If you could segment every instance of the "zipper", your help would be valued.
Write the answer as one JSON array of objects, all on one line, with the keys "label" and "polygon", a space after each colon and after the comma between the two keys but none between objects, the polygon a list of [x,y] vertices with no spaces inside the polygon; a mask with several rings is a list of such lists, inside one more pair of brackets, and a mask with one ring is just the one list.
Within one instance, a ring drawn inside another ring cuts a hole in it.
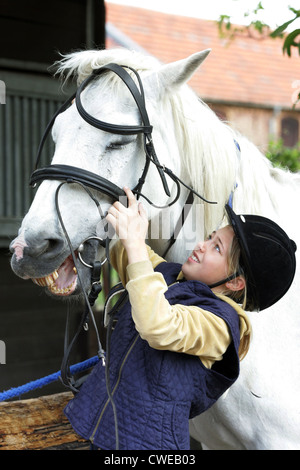
[{"label": "zipper", "polygon": [[[126,354],[122,362],[119,370],[118,377],[117,381],[112,391],[111,395],[113,396],[119,384],[121,377],[122,370],[127,360],[127,359],[135,344],[140,335],[138,334],[133,341]],[[98,419],[95,427],[89,439],[92,443],[93,443],[95,435],[101,422],[103,415],[110,401],[110,398],[108,398],[102,410]],[[110,366],[107,363],[106,367]]]}]

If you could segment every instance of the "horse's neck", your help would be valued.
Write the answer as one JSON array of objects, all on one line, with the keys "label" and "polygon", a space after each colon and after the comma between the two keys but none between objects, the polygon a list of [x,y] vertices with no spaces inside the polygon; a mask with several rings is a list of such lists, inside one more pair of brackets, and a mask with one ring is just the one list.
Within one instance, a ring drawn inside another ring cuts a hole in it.
[{"label": "horse's neck", "polygon": [[[300,199],[300,177],[268,168],[259,174],[250,173],[251,168],[238,178],[238,186],[233,195],[233,206],[236,213],[249,213],[262,215],[270,218],[281,225],[284,230],[300,245],[300,219],[295,210],[295,203]],[[191,210],[189,210],[175,242],[167,253],[166,259],[171,261],[184,262],[198,241],[205,239],[210,232],[227,223],[223,209],[230,196],[230,193],[221,194],[217,205],[204,203],[195,197]],[[175,206],[173,210],[173,224],[170,228],[171,232],[182,213],[186,198],[186,193]],[[168,245],[168,239],[155,239],[153,243],[154,248],[159,254],[163,254]],[[168,223],[162,216],[161,224]],[[246,178],[248,173],[250,181]]]},{"label": "horse's neck", "polygon": [[[296,214],[291,214],[292,201],[299,200],[299,185],[293,176],[285,172],[274,169],[270,163],[253,144],[244,137],[237,135],[227,126],[219,122],[210,122],[213,114],[206,110],[210,123],[210,132],[204,132],[198,125],[197,132],[190,132],[189,126],[186,126],[187,137],[184,144],[180,141],[178,145],[181,150],[179,154],[185,157],[178,176],[186,183],[192,185],[194,189],[208,200],[217,202],[217,204],[204,203],[195,197],[193,209],[184,224],[176,242],[168,253],[168,259],[181,262],[185,260],[188,253],[192,250],[195,243],[226,222],[224,207],[237,183],[237,187],[233,194],[233,209],[238,213],[258,214],[270,218],[283,225],[288,234],[291,220],[295,221],[297,226]],[[180,216],[187,196],[185,189],[178,202],[172,206],[173,222],[173,227]],[[164,253],[169,237],[160,236],[152,239],[151,244],[160,254]],[[163,225],[167,222],[163,219],[153,221],[153,226],[159,224]],[[242,152],[237,152],[235,141],[239,143]],[[195,133],[197,138],[193,139]]]},{"label": "horse's neck", "polygon": [[[236,213],[245,213],[258,214],[273,219],[279,224],[284,220],[295,219],[296,215],[291,215],[292,206],[291,202],[300,195],[300,176],[273,167],[268,159],[261,153],[259,149],[246,138],[242,136],[232,136],[239,142],[241,149],[236,158],[232,158],[232,151],[228,152],[224,151],[222,157],[218,165],[214,167],[213,174],[210,181],[215,181],[215,187],[214,196],[218,203],[217,207],[208,205],[205,206],[205,223],[206,229],[210,231],[214,229],[219,222],[225,204],[228,200],[232,189],[237,186],[233,194],[233,208]],[[233,178],[227,187],[223,183],[225,171],[230,165],[233,170],[231,174]],[[206,161],[208,168],[212,165],[212,162]],[[214,158],[208,152],[208,156],[212,159]],[[204,194],[205,198],[209,195]]]}]

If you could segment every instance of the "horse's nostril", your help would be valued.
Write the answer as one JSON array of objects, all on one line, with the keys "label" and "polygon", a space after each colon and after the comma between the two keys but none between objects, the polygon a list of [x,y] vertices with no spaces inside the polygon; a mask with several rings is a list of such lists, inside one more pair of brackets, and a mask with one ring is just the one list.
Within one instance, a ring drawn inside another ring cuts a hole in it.
[{"label": "horse's nostril", "polygon": [[54,239],[44,239],[41,241],[28,241],[27,239],[27,246],[24,250],[25,255],[32,257],[38,257],[43,255],[44,258],[50,259],[56,257],[62,250],[64,245],[64,241],[60,238]]},{"label": "horse's nostril", "polygon": [[36,243],[38,242],[34,243],[28,244],[24,251],[25,254],[32,257],[37,257],[41,255],[47,251],[49,246],[49,241],[47,240],[43,240],[42,242]]},{"label": "horse's nostril", "polygon": [[48,247],[47,251],[51,251],[51,252],[58,249],[60,250],[62,248],[63,244],[63,240],[59,239],[48,239]]}]

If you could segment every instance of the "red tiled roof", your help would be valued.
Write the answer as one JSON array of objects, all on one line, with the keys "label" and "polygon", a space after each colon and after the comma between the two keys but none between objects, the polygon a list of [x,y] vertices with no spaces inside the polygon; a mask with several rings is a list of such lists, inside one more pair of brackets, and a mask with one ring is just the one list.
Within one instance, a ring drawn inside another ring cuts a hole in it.
[{"label": "red tiled roof", "polygon": [[[292,104],[292,96],[295,91],[292,85],[296,80],[300,80],[300,57],[295,50],[291,58],[282,53],[282,40],[269,38],[261,39],[255,39],[241,34],[231,42],[224,38],[220,38],[216,22],[195,18],[172,15],[135,7],[117,5],[106,1],[106,21],[111,24],[149,53],[165,63],[177,60],[204,49],[211,48],[211,52],[201,67],[189,82],[193,88],[204,100],[231,103],[242,103],[263,106],[278,106],[290,108]],[[107,48],[115,45],[107,38]]]}]

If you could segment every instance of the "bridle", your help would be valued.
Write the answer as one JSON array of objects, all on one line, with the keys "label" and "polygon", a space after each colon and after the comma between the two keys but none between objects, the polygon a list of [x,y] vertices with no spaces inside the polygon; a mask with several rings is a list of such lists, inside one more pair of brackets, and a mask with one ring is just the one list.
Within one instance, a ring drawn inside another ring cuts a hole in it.
[{"label": "bridle", "polygon": [[[94,201],[99,211],[101,219],[104,219],[100,203],[90,190],[96,191],[106,195],[113,201],[120,200],[121,196],[126,197],[125,192],[121,188],[105,178],[92,172],[70,165],[54,164],[38,169],[44,144],[58,115],[65,111],[74,100],[79,114],[89,125],[106,132],[122,135],[142,135],[145,154],[145,164],[140,177],[136,185],[132,190],[137,198],[142,197],[150,204],[158,208],[166,208],[174,204],[179,198],[182,184],[189,192],[185,205],[189,209],[193,202],[194,195],[208,203],[217,204],[205,199],[192,188],[176,176],[171,170],[160,164],[155,151],[152,136],[152,129],[146,109],[144,92],[142,82],[137,71],[130,67],[110,63],[94,71],[81,83],[76,92],[61,105],[48,124],[42,138],[39,146],[34,170],[30,179],[30,185],[34,187],[38,183],[44,180],[56,180],[61,181],[55,192],[55,204],[59,220],[69,246],[76,267],[76,256],[61,216],[58,200],[59,191],[64,184],[77,183],[83,188]],[[81,92],[100,75],[106,71],[110,71],[118,75],[128,88],[137,105],[142,123],[138,125],[116,125],[98,120],[87,112],[81,103]],[[101,267],[104,262],[96,261],[90,265],[83,261],[81,254],[84,243],[92,239],[96,239],[101,242],[100,238],[92,236],[83,241],[78,251],[79,260],[87,267],[91,269],[91,281],[92,287],[88,297],[84,289],[79,273],[78,277],[84,297],[86,306],[75,334],[69,343],[69,309],[68,311],[65,338],[64,355],[61,367],[61,381],[76,394],[82,379],[76,381],[71,374],[69,362],[70,354],[77,340],[80,333],[87,323],[90,316],[97,335],[99,359],[105,364],[104,354],[93,314],[92,307],[102,288],[100,282]],[[166,175],[174,181],[177,189],[176,194],[170,202],[163,206],[156,205],[141,192],[149,170],[150,163],[154,164],[159,174],[166,196],[171,197]],[[115,314],[122,306],[127,299],[126,292],[122,286],[114,286],[112,295],[122,291],[122,295],[108,314],[110,319],[107,334],[106,359],[107,357],[106,378],[107,392],[110,398],[115,417],[116,442],[118,438],[117,420],[115,407],[109,384],[109,344],[111,325]],[[184,222],[188,212],[184,207],[178,220],[163,256],[164,256],[175,242],[178,234]],[[109,236],[105,239],[106,255],[109,259]],[[138,87],[126,69],[131,69],[137,80]],[[105,304],[105,308],[109,301],[110,295]]]},{"label": "bridle", "polygon": [[[76,92],[61,105],[48,124],[42,138],[39,146],[34,170],[30,179],[30,185],[34,187],[38,183],[44,180],[57,180],[61,182],[56,191],[55,202],[59,220],[69,245],[74,262],[76,267],[76,257],[62,219],[59,208],[58,195],[61,188],[64,184],[77,183],[85,190],[94,201],[98,208],[101,218],[104,219],[100,204],[91,191],[96,191],[106,195],[113,201],[119,200],[121,196],[126,197],[125,192],[121,188],[105,178],[92,172],[70,165],[54,164],[38,169],[43,148],[46,140],[58,115],[65,111],[74,100],[79,114],[89,125],[106,132],[122,135],[131,135],[142,134],[145,156],[145,164],[140,177],[136,185],[132,190],[137,198],[142,197],[152,205],[158,208],[164,208],[169,207],[177,201],[180,195],[181,184],[190,191],[185,205],[190,208],[194,195],[208,203],[217,204],[205,199],[192,188],[176,176],[171,170],[160,164],[155,151],[152,136],[152,129],[146,109],[143,86],[139,74],[133,68],[110,63],[94,71],[81,83]],[[100,121],[88,113],[83,106],[81,100],[81,92],[99,76],[106,71],[110,71],[116,74],[125,84],[133,97],[138,108],[142,124],[138,125],[118,125]],[[65,342],[65,352],[61,370],[63,383],[77,393],[74,379],[70,376],[69,363],[69,356],[72,348],[89,315],[95,324],[91,308],[101,289],[100,280],[101,266],[103,262],[96,261],[91,265],[84,263],[79,252],[79,260],[88,267],[92,268],[92,288],[88,298],[81,285],[85,297],[86,309],[74,338],[69,345],[66,337]],[[154,164],[159,174],[166,196],[171,197],[166,175],[174,181],[177,189],[176,194],[170,202],[163,206],[156,205],[141,192],[149,170],[150,163]],[[182,212],[175,226],[174,232],[169,241],[164,256],[174,243],[187,215],[188,211],[183,208]],[[104,360],[104,353],[98,336],[99,351],[98,356]],[[131,69],[137,80],[138,87],[126,69]],[[108,255],[109,236],[105,241],[107,259]],[[102,241],[97,237],[88,237],[81,245],[93,238]],[[68,330],[68,319],[66,330]]]},{"label": "bridle", "polygon": [[[157,158],[152,140],[152,131],[145,105],[145,100],[143,88],[141,80],[137,72],[133,69],[129,67],[136,75],[140,87],[140,91],[134,81],[124,68],[116,64],[108,64],[96,70],[82,82],[77,90],[59,109],[49,123],[47,127],[39,148],[36,162],[35,169],[31,176],[30,184],[34,185],[38,182],[45,179],[64,180],[73,180],[81,182],[82,184],[102,193],[114,200],[119,200],[120,197],[125,195],[124,191],[119,187],[110,181],[96,174],[80,168],[68,165],[51,165],[41,169],[37,169],[44,143],[52,127],[57,116],[66,109],[75,98],[76,107],[81,117],[92,126],[107,132],[122,135],[126,135],[143,134],[144,146],[146,158],[146,162],[141,176],[137,184],[133,190],[134,194],[141,195],[141,191],[146,178],[151,160],[156,165],[162,181],[164,189],[167,195],[170,196],[169,190],[163,169]],[[143,124],[139,125],[117,125],[104,122],[97,119],[89,114],[84,108],[81,101],[81,93],[95,78],[108,70],[117,74],[128,87],[137,105]],[[178,199],[179,194],[177,194],[172,204]]]},{"label": "bridle", "polygon": [[[65,111],[74,100],[79,114],[89,125],[106,132],[121,135],[131,135],[142,134],[145,154],[145,164],[141,175],[136,186],[132,190],[137,198],[142,197],[152,206],[162,209],[172,206],[180,198],[180,185],[185,186],[189,191],[188,197],[165,250],[162,256],[165,256],[176,240],[178,234],[181,229],[193,202],[194,195],[206,202],[212,204],[217,204],[206,199],[185,183],[168,168],[160,164],[156,154],[152,138],[153,127],[150,123],[146,108],[144,91],[142,81],[136,70],[131,67],[110,63],[95,70],[82,82],[75,93],[64,102],[54,115],[48,124],[42,138],[38,149],[35,167],[30,179],[30,184],[33,188],[40,182],[46,179],[62,181],[66,183],[78,183],[89,193],[99,208],[99,204],[92,195],[88,188],[104,194],[114,201],[126,196],[122,189],[107,179],[95,173],[70,165],[54,164],[38,169],[43,148],[46,140],[58,115]],[[138,108],[142,123],[138,125],[118,125],[105,122],[97,119],[88,113],[83,106],[81,100],[81,92],[100,75],[106,71],[110,71],[116,74],[125,84],[133,97]],[[173,199],[165,205],[158,205],[153,202],[141,192],[149,170],[150,163],[154,164],[160,176],[165,193],[170,198],[170,193],[165,174],[175,182],[177,190]],[[138,87],[126,69],[131,69],[137,80],[139,87]],[[106,249],[106,258],[109,259],[108,248],[110,238],[106,237],[105,243]],[[58,212],[58,202],[56,208]],[[103,213],[100,218],[104,218]]]},{"label": "bridle", "polygon": [[[58,115],[65,111],[74,99],[80,116],[89,124],[94,127],[103,131],[115,134],[124,135],[142,134],[143,138],[146,161],[141,175],[136,186],[132,190],[134,194],[138,197],[142,196],[152,205],[159,208],[163,208],[171,206],[178,200],[180,193],[180,183],[187,188],[194,194],[206,202],[214,204],[216,203],[208,201],[178,178],[171,170],[160,164],[156,154],[152,138],[152,129],[146,109],[144,92],[142,82],[137,71],[130,67],[110,63],[96,70],[84,80],[73,95],[67,99],[54,115],[48,125],[42,138],[38,151],[35,167],[30,180],[30,185],[34,186],[39,182],[46,179],[55,180],[60,180],[70,182],[79,182],[85,186],[109,196],[113,200],[119,200],[121,196],[125,196],[124,190],[110,181],[92,172],[76,167],[69,165],[53,164],[40,169],[38,168],[44,143]],[[104,72],[110,70],[119,76],[128,88],[132,95],[137,105],[143,123],[139,125],[117,125],[101,121],[90,115],[84,108],[81,101],[81,93],[93,80]],[[156,166],[162,182],[165,193],[170,197],[170,193],[165,175],[167,175],[176,183],[177,191],[175,196],[172,201],[163,206],[156,205],[145,196],[141,192],[146,179],[151,161]],[[139,89],[132,78],[125,68],[130,69],[135,75],[138,81]]]}]

